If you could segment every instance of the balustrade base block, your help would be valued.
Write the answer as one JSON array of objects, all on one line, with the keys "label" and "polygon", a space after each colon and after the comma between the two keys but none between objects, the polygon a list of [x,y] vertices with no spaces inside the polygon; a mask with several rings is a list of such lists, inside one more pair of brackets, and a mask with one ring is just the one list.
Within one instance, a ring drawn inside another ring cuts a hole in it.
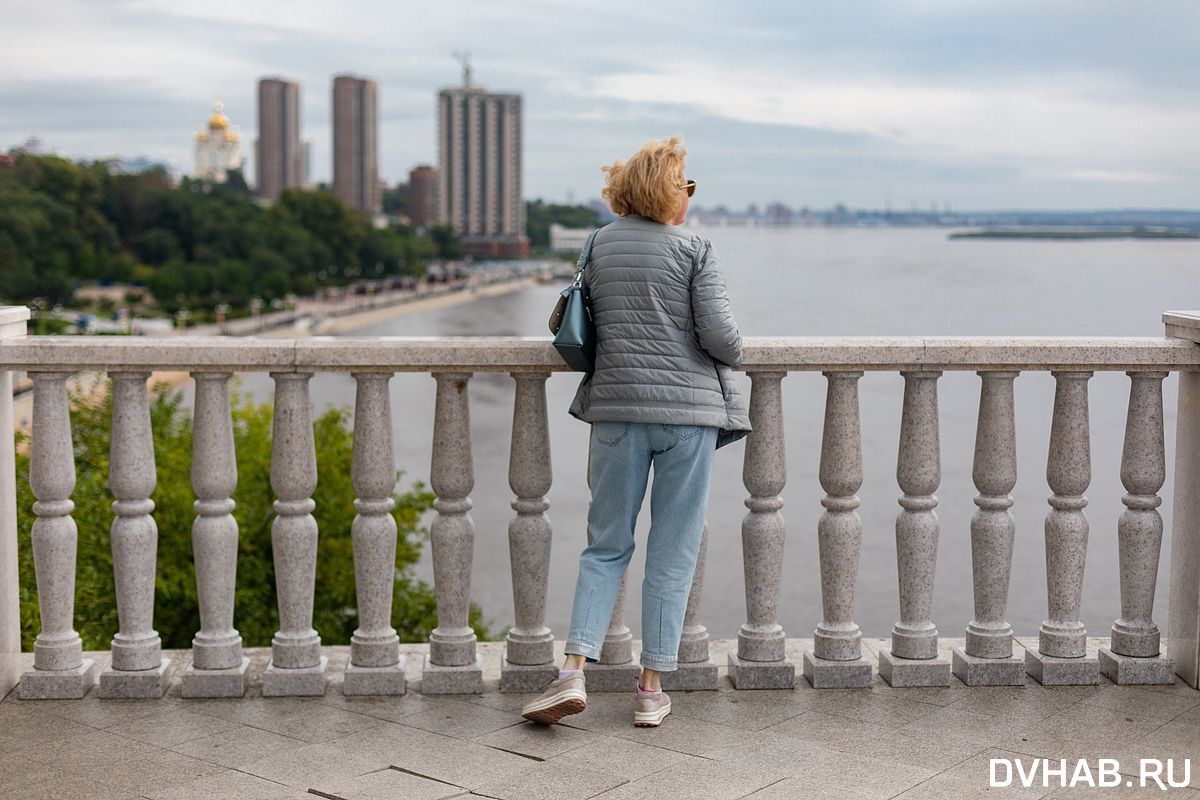
[{"label": "balustrade base block", "polygon": [[1101,672],[1115,683],[1122,685],[1158,685],[1173,684],[1175,680],[1175,664],[1173,659],[1162,655],[1143,657],[1132,657],[1115,653],[1106,647],[1101,647],[1097,653]]},{"label": "balustrade base block", "polygon": [[888,649],[880,649],[879,654],[879,674],[891,686],[895,688],[920,687],[938,687],[951,685],[952,673],[950,660],[942,656],[929,659],[908,659],[896,656]]},{"label": "balustrade base block", "polygon": [[873,667],[870,661],[864,658],[844,661],[832,660],[816,657],[813,650],[805,650],[803,654],[803,674],[813,688],[817,689],[834,688],[867,688],[873,684]]},{"label": "balustrade base block", "polygon": [[384,667],[364,667],[348,664],[343,673],[342,692],[344,696],[385,696],[402,695],[406,693],[406,684],[405,671],[406,657],[402,654],[397,664]]},{"label": "balustrade base block", "polygon": [[100,673],[97,694],[100,698],[111,699],[158,699],[164,695],[168,686],[167,673],[172,662],[169,658],[164,657],[157,668],[147,670],[131,671],[108,669]]},{"label": "balustrade base block", "polygon": [[953,673],[965,684],[969,686],[1025,686],[1026,667],[1024,660],[1017,655],[1006,658],[984,658],[968,655],[964,648],[959,647],[952,650]]},{"label": "balustrade base block", "polygon": [[96,681],[95,664],[94,659],[84,659],[79,667],[66,670],[40,670],[33,668],[26,669],[21,677],[18,687],[19,697],[23,700],[50,699],[78,699],[84,697]]},{"label": "balustrade base block", "polygon": [[1080,685],[1094,685],[1100,683],[1099,660],[1095,657],[1064,658],[1045,655],[1035,650],[1027,650],[1025,656],[1026,673],[1045,686]]},{"label": "balustrade base block", "polygon": [[796,685],[795,664],[786,657],[781,661],[758,662],[739,659],[734,652],[729,652],[727,656],[728,674],[731,682],[736,689],[794,689]]},{"label": "balustrade base block", "polygon": [[473,694],[482,693],[482,656],[477,653],[472,664],[457,666],[445,666],[432,664],[429,654],[425,654],[423,663],[421,693],[426,694]]},{"label": "balustrade base block", "polygon": [[243,697],[250,683],[249,675],[250,657],[243,657],[239,666],[226,669],[207,670],[194,668],[194,664],[189,664],[184,673],[180,686],[181,696],[186,699],[225,698]]},{"label": "balustrade base block", "polygon": [[[513,664],[507,661],[507,653],[503,653],[501,659],[501,675],[499,688],[501,692],[514,693],[539,693],[545,689],[548,683],[558,677],[559,667],[554,661],[544,664],[531,665]],[[587,669],[587,674],[590,679],[591,670]]]},{"label": "balustrade base block", "polygon": [[328,680],[327,668],[328,658],[322,655],[317,666],[305,668],[280,668],[275,666],[273,662],[269,663],[263,675],[262,692],[263,697],[308,696],[324,696]]},{"label": "balustrade base block", "polygon": [[663,690],[670,691],[717,690],[719,681],[717,665],[714,659],[710,658],[704,662],[683,662],[677,663],[677,670],[661,673],[661,682]]},{"label": "balustrade base block", "polygon": [[641,667],[635,659],[624,663],[615,664],[601,663],[588,663],[585,667],[585,684],[587,692],[635,692],[636,684],[641,674]]}]

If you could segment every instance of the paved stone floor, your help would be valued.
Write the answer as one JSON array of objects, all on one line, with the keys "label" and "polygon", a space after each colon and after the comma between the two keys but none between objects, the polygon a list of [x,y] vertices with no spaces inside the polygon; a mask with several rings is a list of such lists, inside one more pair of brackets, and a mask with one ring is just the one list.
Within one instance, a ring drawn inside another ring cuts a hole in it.
[{"label": "paved stone floor", "polygon": [[[672,693],[673,712],[659,729],[633,728],[631,695],[591,694],[588,709],[552,729],[526,722],[518,714],[526,696],[498,692],[500,644],[483,642],[485,693],[473,696],[422,696],[419,685],[422,645],[406,645],[409,693],[399,698],[343,698],[339,685],[349,648],[328,648],[332,682],[322,698],[263,698],[257,685],[241,700],[182,700],[177,683],[158,701],[98,700],[93,694],[76,701],[18,701],[14,693],[0,703],[0,799],[123,800],[274,800],[321,797],[339,800],[437,800],[441,798],[680,798],[778,800],[794,798],[970,798],[988,796],[1123,798],[1161,796],[1200,799],[1200,691],[1181,685],[1148,688],[1119,687],[1107,681],[1093,687],[968,688],[892,689],[878,679],[870,690],[813,690],[801,677],[795,690],[734,691],[722,665],[731,641],[718,641],[711,648],[722,670],[719,692]],[[1068,776],[1084,758],[1094,772],[1099,758],[1118,759],[1124,781],[1136,775],[1140,758],[1175,759],[1178,777],[1184,757],[1192,760],[1190,788],[1062,788],[1055,776],[1047,789],[1039,778],[1033,788],[987,789],[990,758],[1012,758],[1028,769],[1036,758],[1068,759]],[[790,657],[798,664],[807,640],[789,640]],[[253,675],[265,668],[268,651],[253,650]],[[176,681],[189,656],[175,651],[172,667]],[[107,665],[108,653],[95,653],[100,668]],[[943,640],[947,652],[962,641]],[[871,651],[884,640],[868,640]]]}]

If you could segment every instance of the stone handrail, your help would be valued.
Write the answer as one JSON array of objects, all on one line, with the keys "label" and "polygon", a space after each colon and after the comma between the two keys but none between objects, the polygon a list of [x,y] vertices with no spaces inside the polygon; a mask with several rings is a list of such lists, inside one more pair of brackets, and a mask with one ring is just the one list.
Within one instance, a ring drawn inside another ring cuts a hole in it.
[{"label": "stone handrail", "polygon": [[[1100,672],[1121,683],[1168,683],[1176,672],[1195,687],[1200,673],[1200,314],[1164,314],[1169,337],[745,337],[742,370],[749,374],[752,433],[746,440],[743,477],[748,494],[742,531],[747,617],[728,662],[736,688],[794,687],[796,667],[788,658],[777,613],[784,534],[781,493],[786,481],[781,379],[792,371],[824,372],[828,388],[819,477],[825,494],[818,532],[823,614],[802,669],[815,688],[869,685],[875,669],[894,686],[948,685],[952,672],[969,685],[1020,685],[1028,674],[1047,684],[1097,683]],[[506,641],[501,690],[534,691],[556,673],[552,632],[544,624],[551,530],[545,513],[551,478],[545,384],[551,372],[568,370],[545,337],[227,338],[30,337],[23,334],[27,310],[0,308],[0,637],[0,659],[15,652],[15,521],[10,370],[26,370],[35,383],[30,482],[36,498],[33,540],[42,622],[31,669],[17,677],[10,658],[0,661],[0,692],[18,678],[23,697],[78,697],[96,680],[73,626],[75,525],[71,516],[74,470],[65,381],[76,370],[103,370],[115,379],[110,485],[116,499],[112,538],[120,630],[112,640],[113,665],[99,676],[99,693],[109,697],[160,697],[166,665],[152,621],[155,559],[154,474],[146,380],[155,369],[190,370],[196,382],[192,483],[197,498],[193,540],[202,619],[181,689],[186,697],[241,696],[249,669],[232,616],[238,532],[233,512],[236,480],[227,382],[234,372],[267,371],[276,382],[271,483],[276,499],[272,534],[281,624],[263,680],[264,695],[323,694],[328,664],[311,623],[318,529],[312,516],[316,469],[308,388],[314,372],[349,372],[357,382],[352,483],[357,514],[352,531],[359,616],[343,687],[346,694],[404,693],[404,661],[389,623],[396,530],[390,513],[394,474],[388,382],[395,371],[429,372],[437,380],[430,482],[437,498],[431,536],[438,620],[423,667],[423,693],[481,691],[481,665],[467,617],[474,528],[469,514],[474,477],[469,418],[469,381],[474,372],[509,372],[515,391],[509,481],[515,497],[509,535],[516,619]],[[863,480],[858,385],[864,371],[899,371],[905,383],[897,471],[901,510],[896,522],[900,616],[876,665],[864,658],[853,607],[862,531],[857,493]],[[978,509],[971,524],[975,614],[951,660],[941,656],[930,608],[939,525],[935,510],[940,479],[937,385],[943,371],[977,371],[982,379],[974,467]],[[1010,493],[1015,483],[1013,379],[1024,370],[1049,371],[1056,382],[1047,474],[1050,510],[1045,528],[1049,609],[1036,649],[1014,657],[1012,629],[1005,619],[1014,532]],[[1131,385],[1121,476],[1127,492],[1119,525],[1122,617],[1113,624],[1110,646],[1089,657],[1079,610],[1088,530],[1085,492],[1090,481],[1087,382],[1095,371],[1126,371]],[[1162,535],[1158,493],[1166,478],[1161,382],[1171,372],[1181,373],[1168,653],[1160,652],[1160,633],[1151,616]],[[704,566],[702,546],[680,646],[680,669],[663,677],[668,688],[715,688],[717,673],[697,611]],[[638,670],[623,612],[621,589],[599,664],[590,666],[589,689],[626,688]]]},{"label": "stone handrail", "polygon": [[[371,337],[239,338],[208,336],[162,338],[27,336],[0,340],[0,369],[32,370],[44,365],[73,370],[144,369],[211,371],[264,371],[268,370],[341,371],[569,371],[546,337]],[[1072,370],[1117,371],[1137,369],[1200,370],[1200,356],[1190,342],[1175,338],[1132,337],[744,337],[742,370],[823,371],[827,370],[900,371],[916,367],[939,370]]]}]

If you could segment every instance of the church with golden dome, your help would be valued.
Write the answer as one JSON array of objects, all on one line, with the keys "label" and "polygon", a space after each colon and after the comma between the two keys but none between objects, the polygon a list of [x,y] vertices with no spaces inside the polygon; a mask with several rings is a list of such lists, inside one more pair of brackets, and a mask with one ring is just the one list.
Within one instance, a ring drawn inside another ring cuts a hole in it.
[{"label": "church with golden dome", "polygon": [[231,126],[228,118],[223,112],[223,105],[217,102],[205,128],[198,132],[195,137],[195,166],[193,177],[204,180],[221,183],[226,180],[228,171],[241,168],[243,163],[240,146],[241,135],[237,126]]}]

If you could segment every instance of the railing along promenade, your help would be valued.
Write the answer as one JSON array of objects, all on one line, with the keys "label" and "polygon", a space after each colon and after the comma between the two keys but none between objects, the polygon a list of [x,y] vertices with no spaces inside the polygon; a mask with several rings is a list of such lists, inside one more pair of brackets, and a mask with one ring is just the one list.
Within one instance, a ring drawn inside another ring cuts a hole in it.
[{"label": "railing along promenade", "polygon": [[[745,442],[743,474],[748,512],[741,527],[747,613],[727,670],[736,689],[795,687],[797,665],[788,659],[778,614],[785,529],[781,495],[786,479],[781,379],[793,371],[822,372],[828,388],[818,477],[825,493],[818,531],[823,614],[801,668],[815,688],[868,686],[876,669],[893,686],[948,685],[955,674],[967,685],[1021,685],[1028,674],[1045,684],[1097,684],[1101,673],[1120,683],[1200,682],[1200,314],[1168,312],[1165,338],[746,338],[743,369],[749,376],[752,432]],[[546,515],[551,478],[546,380],[565,367],[546,338],[126,338],[26,337],[26,308],[0,309],[0,694],[17,682],[24,698],[78,697],[98,681],[73,626],[76,530],[72,516],[75,479],[66,379],[77,371],[106,371],[114,385],[109,485],[115,498],[111,540],[119,620],[110,667],[97,677],[104,697],[161,697],[166,665],[153,617],[156,562],[155,475],[146,379],[153,370],[190,370],[195,382],[192,476],[196,514],[192,535],[201,620],[181,689],[185,697],[242,696],[249,680],[234,612],[238,528],[232,513],[237,480],[228,385],[233,372],[269,372],[275,383],[271,485],[276,498],[272,534],[280,624],[263,679],[264,696],[323,694],[328,668],[312,618],[318,536],[312,497],[318,476],[308,386],[314,372],[347,372],[356,380],[352,480],[357,514],[352,530],[359,621],[344,678],[346,694],[398,694],[406,690],[398,637],[390,626],[396,537],[391,496],[396,475],[388,385],[395,371],[429,372],[436,384],[430,483],[436,497],[431,537],[438,619],[423,666],[421,690],[427,693],[481,692],[481,666],[468,616],[474,527],[469,511],[474,480],[469,418],[470,377],[480,371],[511,373],[514,395],[509,482],[515,497],[509,531],[515,619],[505,643],[501,691],[536,691],[556,670],[553,632],[544,624],[552,531]],[[904,380],[897,473],[900,511],[896,524],[899,604],[889,647],[868,661],[853,615],[862,533],[857,494],[863,479],[858,386],[864,371],[897,371]],[[940,654],[930,608],[940,525],[935,510],[940,479],[938,379],[946,371],[976,371],[981,379],[973,477],[978,493],[971,529],[974,614],[952,659]],[[1126,508],[1118,523],[1121,615],[1112,626],[1109,646],[1090,656],[1080,611],[1089,522],[1084,510],[1090,478],[1088,385],[1095,371],[1126,371],[1130,389],[1121,473]],[[1015,485],[1014,380],[1021,371],[1049,371],[1055,380],[1047,472],[1049,512],[1044,523],[1048,610],[1034,649],[1018,655],[1006,614],[1014,538],[1011,492]],[[32,535],[41,621],[31,669],[19,672],[15,483],[9,370],[27,370],[34,383],[31,449]],[[1152,614],[1164,524],[1157,509],[1166,476],[1162,384],[1171,371],[1180,372],[1167,652]],[[678,670],[663,681],[673,688],[715,688],[717,673],[699,611],[704,564],[700,559],[688,605]],[[627,689],[638,667],[619,599],[599,664],[589,666],[589,689]]]}]

